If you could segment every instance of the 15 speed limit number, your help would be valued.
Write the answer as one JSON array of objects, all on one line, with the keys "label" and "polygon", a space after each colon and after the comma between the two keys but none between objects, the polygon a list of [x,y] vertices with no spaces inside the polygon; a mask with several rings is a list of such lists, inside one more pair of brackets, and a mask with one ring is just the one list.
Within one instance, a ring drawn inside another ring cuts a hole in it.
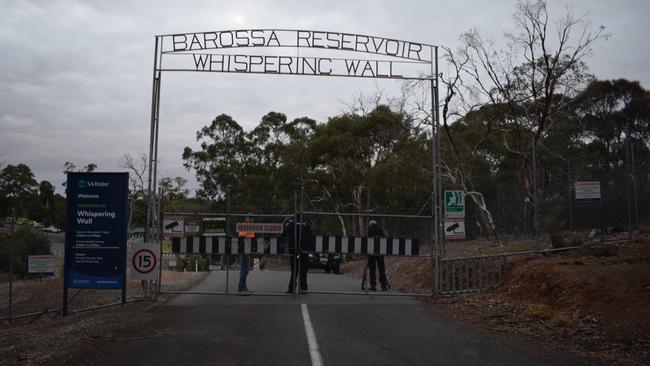
[{"label": "15 speed limit number", "polygon": [[[141,247],[139,248],[134,248],[132,259],[132,269],[133,267],[132,277],[135,279],[157,279],[157,274],[155,270],[157,267],[157,262],[158,262],[156,253],[152,249],[145,247]],[[147,244],[143,244],[143,246]]]}]

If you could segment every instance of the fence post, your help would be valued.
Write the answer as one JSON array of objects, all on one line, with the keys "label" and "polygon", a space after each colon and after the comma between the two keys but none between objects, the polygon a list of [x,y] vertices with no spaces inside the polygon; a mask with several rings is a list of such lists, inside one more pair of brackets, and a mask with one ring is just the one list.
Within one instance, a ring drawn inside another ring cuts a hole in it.
[{"label": "fence post", "polygon": [[298,230],[297,221],[298,217],[297,212],[298,209],[297,204],[297,194],[294,190],[293,199],[293,233],[294,231],[293,240],[293,245],[294,249],[292,254],[291,261],[293,261],[293,271],[291,271],[291,276],[290,283],[293,283],[293,295],[295,299],[297,293],[298,299],[300,296],[300,281],[300,265],[298,249]]},{"label": "fence post", "polygon": [[[368,265],[369,261],[368,255],[366,252],[365,259],[364,271],[363,273],[362,284],[364,284],[363,289],[364,293],[368,295],[370,286],[369,281],[369,275],[370,277]],[[368,231],[368,227],[370,219],[369,217],[370,209],[370,192],[368,187],[367,193],[366,226],[366,232]],[[360,233],[360,237],[364,234]]]},{"label": "fence post", "polygon": [[626,172],[625,177],[626,175],[626,200],[627,222],[628,240],[631,240],[632,226],[632,185],[631,155],[630,128],[629,122],[626,127],[626,135],[625,139],[626,155],[625,164]]},{"label": "fence post", "polygon": [[567,165],[568,195],[568,199],[569,221],[569,227],[571,232],[575,231],[574,230],[573,209],[573,182],[571,174],[571,170],[570,159],[567,158]]},{"label": "fence post", "polygon": [[[229,189],[226,194],[227,211],[226,220],[226,238],[232,240],[230,233],[230,227],[231,205],[231,192]],[[230,254],[226,254],[226,281],[225,294],[228,295],[229,291],[229,273],[231,262]],[[228,243],[227,239],[225,243]],[[229,246],[232,248],[232,245]]]},{"label": "fence post", "polygon": [[[299,297],[303,290],[300,282],[300,278],[302,275],[302,266],[307,266],[308,268],[308,263],[302,263],[303,259],[303,230],[304,224],[300,230],[299,239],[296,235],[298,245],[300,245],[300,252],[298,260],[299,267],[296,268],[296,273],[298,274],[298,278],[296,284],[299,289]],[[301,223],[306,222],[304,215],[304,199],[303,201],[304,193],[304,183],[302,183],[301,186],[300,202],[299,211],[299,216],[301,219]],[[297,225],[297,219],[296,222]]]},{"label": "fence post", "polygon": [[12,320],[12,312],[13,290],[13,265],[14,257],[15,235],[15,208],[12,208],[11,213],[11,239],[9,242],[10,247],[9,248],[9,305],[8,313],[9,319],[10,324]]},{"label": "fence post", "polygon": [[532,148],[532,191],[533,199],[533,221],[534,241],[535,251],[540,251],[539,242],[539,230],[538,207],[538,202],[539,196],[537,192],[537,173],[536,150],[536,143],[533,137]]},{"label": "fence post", "polygon": [[634,146],[632,146],[631,151],[632,178],[633,197],[634,211],[634,228],[639,231],[639,211],[638,202],[637,179],[635,161]]},{"label": "fence post", "polygon": [[163,247],[162,225],[163,221],[163,209],[164,197],[162,193],[162,189],[160,189],[159,206],[159,220],[160,226],[158,230],[158,235],[157,239],[159,246],[159,269],[158,278],[155,290],[155,294],[153,300],[156,300],[161,293],[162,281],[163,254],[164,256]]}]

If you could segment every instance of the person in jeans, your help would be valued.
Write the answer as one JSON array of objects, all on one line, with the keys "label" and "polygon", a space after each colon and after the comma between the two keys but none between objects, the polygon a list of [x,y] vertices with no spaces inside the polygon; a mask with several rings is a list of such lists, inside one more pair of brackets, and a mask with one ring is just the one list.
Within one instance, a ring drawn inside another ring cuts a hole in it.
[{"label": "person in jeans", "polygon": [[[384,255],[368,255],[368,261],[367,265],[369,273],[369,285],[370,283],[369,291],[376,291],[376,272],[377,268],[379,272],[379,278],[382,290],[383,291],[388,291],[389,285],[386,277],[385,268]],[[369,238],[386,238],[387,235],[383,227],[374,220],[370,220],[368,225],[367,236]]]},{"label": "person in jeans", "polygon": [[[240,264],[240,275],[238,287],[238,292],[243,294],[251,292],[248,290],[246,281],[249,273],[251,254],[244,254],[242,250],[242,252],[239,256]],[[239,238],[248,238],[250,239],[255,238],[255,233],[243,231],[238,233]],[[254,222],[251,217],[247,216],[244,221],[248,223]]]}]

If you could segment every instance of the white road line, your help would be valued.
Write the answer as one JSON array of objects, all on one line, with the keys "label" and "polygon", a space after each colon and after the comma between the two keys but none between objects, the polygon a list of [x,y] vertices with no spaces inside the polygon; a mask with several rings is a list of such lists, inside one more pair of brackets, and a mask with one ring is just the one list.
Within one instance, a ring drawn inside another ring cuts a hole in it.
[{"label": "white road line", "polygon": [[322,366],[323,364],[319,349],[317,342],[315,333],[311,322],[307,307],[307,304],[301,304],[303,320],[307,339],[308,343],[312,366]]}]

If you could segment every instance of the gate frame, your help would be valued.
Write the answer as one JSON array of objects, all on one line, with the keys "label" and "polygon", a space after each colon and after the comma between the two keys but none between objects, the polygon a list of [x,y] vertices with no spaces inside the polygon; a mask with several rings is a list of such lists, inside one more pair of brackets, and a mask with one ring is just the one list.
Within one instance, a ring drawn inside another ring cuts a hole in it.
[{"label": "gate frame", "polygon": [[[441,184],[441,167],[438,162],[440,157],[439,88],[438,46],[423,43],[348,33],[322,32],[311,30],[281,29],[273,29],[251,30],[238,30],[244,32],[264,31],[279,32],[303,32],[328,34],[333,33],[341,35],[342,40],[345,35],[358,37],[364,37],[368,40],[377,38],[386,41],[402,42],[403,47],[407,44],[414,44],[419,45],[421,51],[425,47],[430,49],[430,75],[417,77],[369,76],[348,75],[348,77],[379,78],[398,80],[417,80],[430,82],[431,112],[432,121],[431,126],[432,168],[431,215],[432,223],[431,236],[433,247],[431,251],[433,285],[432,296],[437,292],[438,286],[440,246],[443,240],[441,228]],[[163,55],[176,53],[174,44],[174,51],[163,51],[163,43],[165,38],[200,34],[201,32],[193,33],[155,35],[155,44],[152,83],[152,92],[147,189],[147,211],[144,237],[146,241],[157,241],[161,243],[161,227],[160,198],[153,194],[157,191],[158,155],[159,142],[161,77],[163,72],[206,72],[198,70],[166,69],[162,67]],[[264,45],[255,48],[294,47],[299,52],[300,47],[298,38],[295,46],[281,46],[278,41],[278,46]],[[313,76],[347,77],[345,75],[328,75],[320,73]],[[230,31],[203,32],[204,38],[206,33],[216,33],[228,32],[236,34],[237,30]],[[387,57],[400,57],[386,52],[385,54],[375,53]],[[343,46],[338,49],[329,49],[333,51],[344,51]],[[221,47],[231,49],[235,47],[232,43],[230,47]],[[243,73],[267,73],[247,71]],[[305,48],[319,48],[314,45]],[[273,75],[287,75],[278,72]],[[299,76],[310,76],[297,74],[290,75]],[[350,50],[354,52],[364,52],[356,50]],[[366,44],[366,52],[369,52]]]}]

